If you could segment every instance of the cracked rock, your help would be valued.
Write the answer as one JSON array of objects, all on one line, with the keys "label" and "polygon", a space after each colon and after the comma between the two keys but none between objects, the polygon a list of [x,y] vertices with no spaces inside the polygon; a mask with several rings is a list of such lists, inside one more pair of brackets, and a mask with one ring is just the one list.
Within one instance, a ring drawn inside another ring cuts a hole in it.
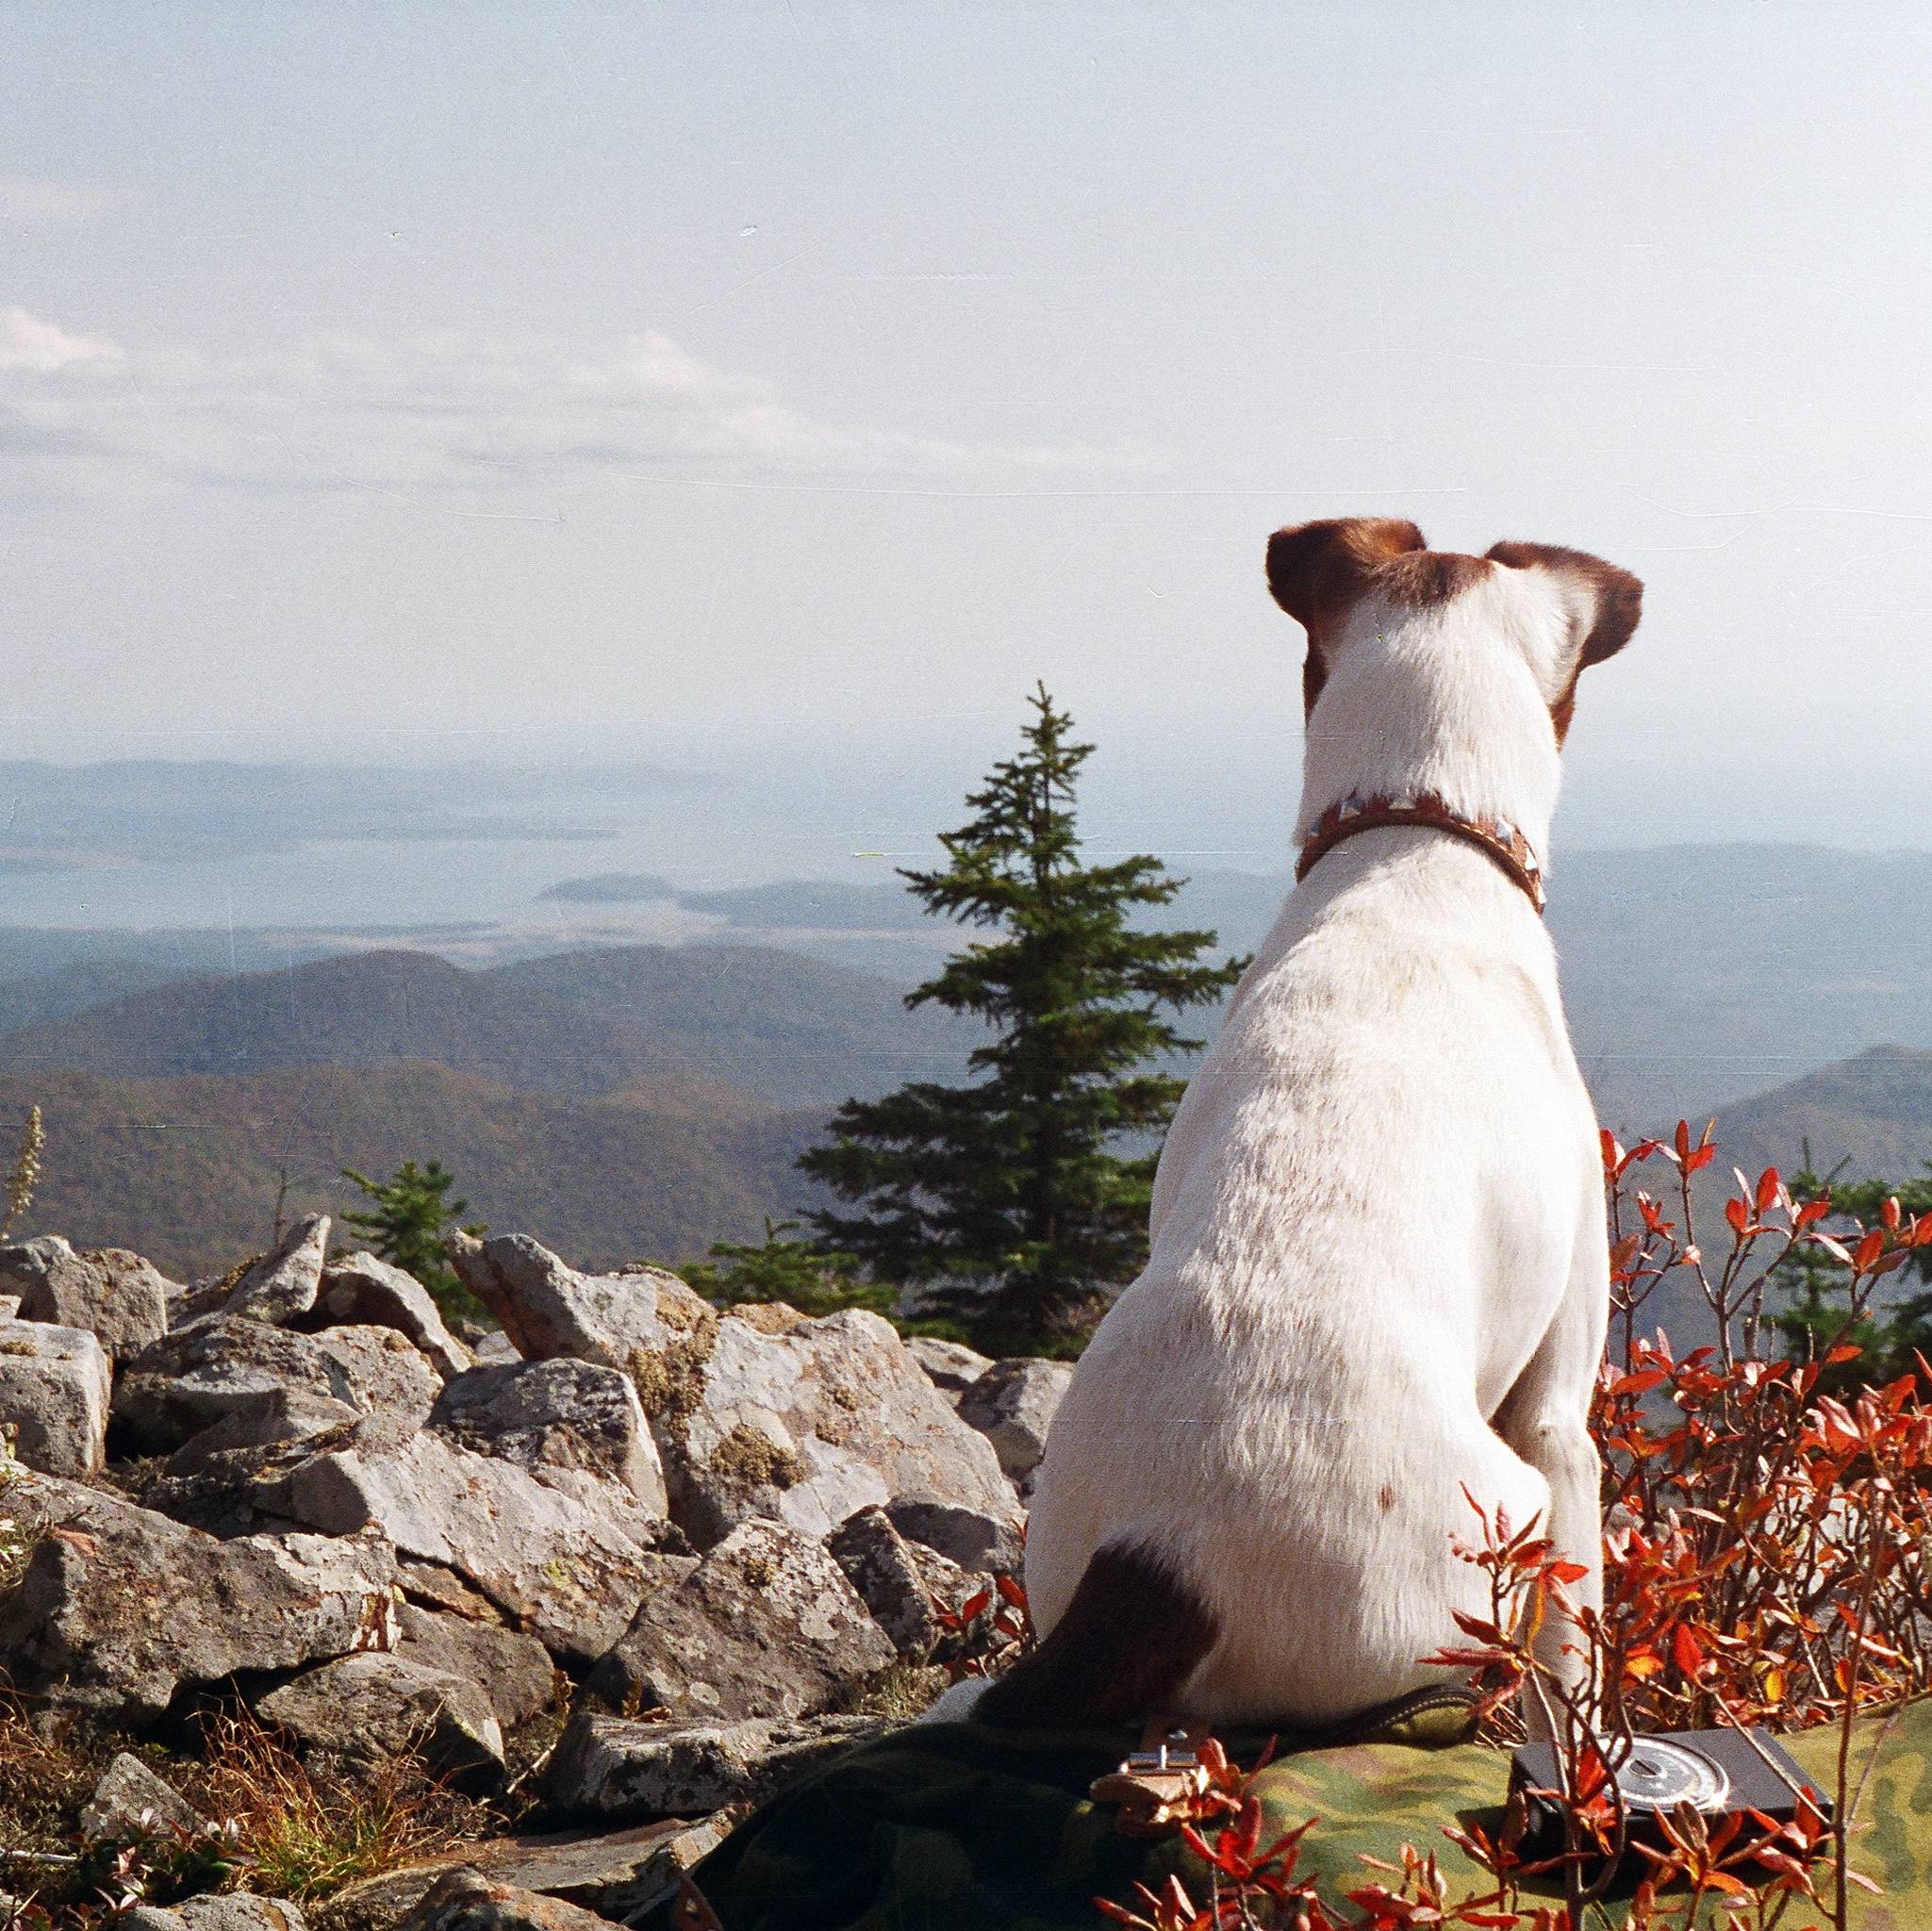
[{"label": "cracked rock", "polygon": [[745,1522],[680,1579],[652,1594],[588,1679],[589,1691],[612,1708],[666,1708],[677,1718],[798,1717],[823,1711],[895,1660],[896,1652],[832,1556],[819,1543],[776,1521]]},{"label": "cracked rock", "polygon": [[107,1494],[22,1471],[0,1488],[0,1502],[38,1536],[22,1580],[0,1603],[0,1648],[18,1689],[56,1706],[94,1712],[132,1728],[157,1719],[184,1685],[217,1682],[239,1671],[284,1670],[390,1642],[393,1634],[394,1552],[380,1535],[247,1537],[223,1542]]},{"label": "cracked rock", "polygon": [[659,1456],[632,1381],[618,1369],[573,1359],[559,1358],[473,1369],[449,1381],[429,1417],[428,1427],[467,1448],[510,1461],[537,1474],[548,1469],[575,1469],[613,1479],[631,1491],[654,1515],[666,1512],[667,1494]]}]

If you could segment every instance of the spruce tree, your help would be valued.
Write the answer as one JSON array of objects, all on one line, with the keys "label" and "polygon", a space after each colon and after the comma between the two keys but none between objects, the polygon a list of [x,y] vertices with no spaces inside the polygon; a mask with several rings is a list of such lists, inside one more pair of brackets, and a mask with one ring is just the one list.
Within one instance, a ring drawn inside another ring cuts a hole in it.
[{"label": "spruce tree", "polygon": [[1082,863],[1075,811],[1076,779],[1094,747],[1070,741],[1071,720],[1039,685],[1020,749],[966,799],[972,820],[940,838],[948,862],[942,869],[900,872],[930,912],[995,935],[971,942],[905,1001],[980,1016],[995,1036],[971,1055],[971,1084],[916,1082],[876,1101],[847,1100],[831,1120],[832,1142],[805,1152],[798,1164],[856,1211],[819,1210],[811,1216],[823,1246],[857,1258],[878,1280],[924,1288],[921,1307],[993,1353],[1074,1351],[1108,1299],[1144,1266],[1155,1155],[1145,1147],[1167,1126],[1185,1082],[1148,1063],[1198,1048],[1162,1015],[1212,1004],[1234,982],[1247,961],[1200,962],[1217,939],[1212,931],[1148,932],[1131,923],[1136,910],[1166,904],[1185,883],[1147,854],[1095,866]]},{"label": "spruce tree", "polygon": [[[432,1158],[423,1168],[407,1160],[388,1181],[374,1180],[350,1168],[341,1174],[374,1203],[372,1210],[344,1212],[339,1218],[368,1236],[377,1256],[408,1273],[428,1290],[445,1312],[474,1317],[486,1311],[462,1286],[445,1256],[445,1241],[469,1207],[466,1199],[447,1197],[455,1178]],[[487,1230],[479,1223],[471,1223],[463,1230],[476,1235]]]}]

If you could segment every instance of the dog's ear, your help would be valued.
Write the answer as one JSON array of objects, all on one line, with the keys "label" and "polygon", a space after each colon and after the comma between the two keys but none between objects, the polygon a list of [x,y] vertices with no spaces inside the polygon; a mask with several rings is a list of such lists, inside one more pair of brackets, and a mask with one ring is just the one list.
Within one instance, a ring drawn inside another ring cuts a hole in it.
[{"label": "dog's ear", "polygon": [[1574,717],[1577,683],[1582,669],[1611,657],[1627,644],[1639,622],[1643,585],[1631,573],[1587,553],[1557,546],[1506,540],[1491,547],[1487,559],[1514,569],[1542,569],[1560,580],[1567,593],[1577,648],[1564,686],[1549,706],[1558,746],[1561,748]]},{"label": "dog's ear", "polygon": [[1604,661],[1624,648],[1636,629],[1641,615],[1643,585],[1633,574],[1590,554],[1557,546],[1513,541],[1497,542],[1486,553],[1487,559],[1512,569],[1541,568],[1559,577],[1574,594],[1580,647],[1576,661],[1579,669]]},{"label": "dog's ear", "polygon": [[1278,604],[1308,631],[1309,644],[1303,670],[1304,714],[1311,717],[1329,672],[1321,646],[1321,631],[1345,614],[1393,559],[1427,549],[1423,535],[1413,522],[1393,519],[1351,518],[1320,520],[1280,529],[1269,540],[1266,564],[1269,587]]},{"label": "dog's ear", "polygon": [[1266,564],[1269,589],[1281,608],[1312,633],[1340,615],[1366,591],[1379,568],[1395,557],[1427,548],[1421,532],[1412,522],[1395,519],[1350,518],[1321,520],[1280,529],[1269,540]]}]

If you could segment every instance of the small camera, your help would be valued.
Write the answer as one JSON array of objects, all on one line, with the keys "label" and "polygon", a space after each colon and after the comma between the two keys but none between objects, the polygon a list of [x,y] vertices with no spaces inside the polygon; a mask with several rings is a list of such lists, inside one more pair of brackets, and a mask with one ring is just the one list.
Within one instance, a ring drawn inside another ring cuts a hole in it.
[{"label": "small camera", "polygon": [[[1658,1816],[1688,1804],[1710,1822],[1754,1810],[1780,1824],[1795,1817],[1802,1793],[1827,1822],[1833,1806],[1773,1735],[1761,1728],[1708,1730],[1635,1738],[1620,1762],[1612,1743],[1606,1750],[1627,1812],[1627,1838],[1664,1849],[1668,1842],[1657,1824]],[[1558,1856],[1566,1848],[1560,1803],[1533,1792],[1560,1789],[1556,1750],[1550,1743],[1532,1743],[1517,1749],[1512,1758],[1510,1791],[1524,1794],[1527,1823],[1522,1851],[1533,1859]],[[1747,1819],[1746,1832],[1762,1835]]]}]

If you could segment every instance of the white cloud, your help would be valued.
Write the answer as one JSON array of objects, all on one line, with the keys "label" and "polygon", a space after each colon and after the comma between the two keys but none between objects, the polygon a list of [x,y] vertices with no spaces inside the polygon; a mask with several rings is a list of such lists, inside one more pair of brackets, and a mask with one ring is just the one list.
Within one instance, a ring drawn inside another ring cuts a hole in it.
[{"label": "white cloud", "polygon": [[102,339],[71,335],[54,323],[34,317],[19,306],[0,307],[0,372],[24,371],[42,374],[55,372],[77,365],[120,361],[123,353],[115,344]]},{"label": "white cloud", "polygon": [[660,332],[579,342],[441,332],[397,338],[322,335],[249,355],[224,357],[182,348],[126,353],[14,309],[0,311],[0,441],[49,467],[69,458],[68,485],[139,476],[269,489],[506,491],[597,473],[712,478],[880,477],[999,480],[1073,470],[1141,470],[1156,466],[1146,451],[1069,444],[1014,446],[961,441],[817,420],[784,403],[768,383],[711,368]]},{"label": "white cloud", "polygon": [[54,180],[23,175],[0,175],[0,222],[60,223],[85,221],[111,205],[117,197],[111,190],[88,184]]}]

